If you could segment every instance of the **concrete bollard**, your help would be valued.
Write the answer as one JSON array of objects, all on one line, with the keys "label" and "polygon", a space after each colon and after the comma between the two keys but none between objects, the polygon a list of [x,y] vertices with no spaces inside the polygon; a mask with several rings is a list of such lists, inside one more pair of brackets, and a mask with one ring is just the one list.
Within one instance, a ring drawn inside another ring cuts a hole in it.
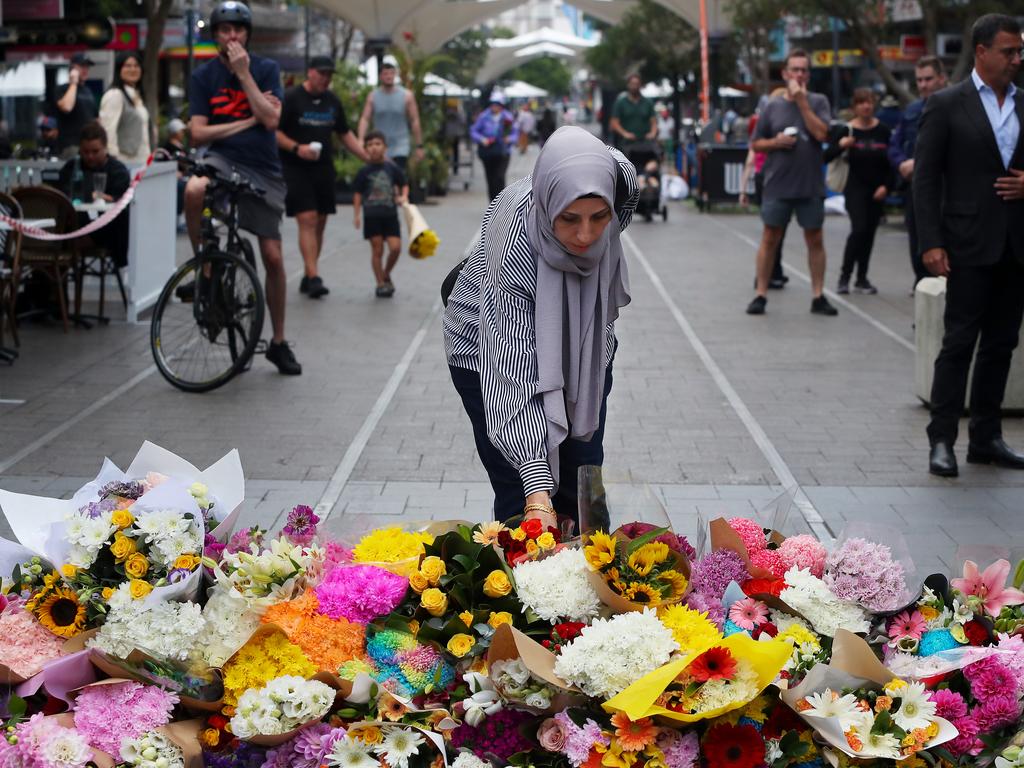
[{"label": "concrete bollard", "polygon": [[[915,293],[915,394],[925,405],[929,404],[934,371],[934,363],[941,349],[944,324],[946,278],[930,277],[918,282]],[[1024,356],[1018,350],[1014,354],[1003,403],[1003,411],[1024,411]],[[971,400],[968,387],[967,404]]]}]

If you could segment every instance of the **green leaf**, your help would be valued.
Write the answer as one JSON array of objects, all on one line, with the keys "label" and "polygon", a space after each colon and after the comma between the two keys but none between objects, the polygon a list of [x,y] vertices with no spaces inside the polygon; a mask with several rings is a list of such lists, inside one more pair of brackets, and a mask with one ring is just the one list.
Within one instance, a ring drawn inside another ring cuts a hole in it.
[{"label": "green leaf", "polygon": [[652,541],[669,530],[666,526],[661,528],[656,528],[631,541],[626,549],[627,555],[631,554],[644,545]]},{"label": "green leaf", "polygon": [[456,554],[452,559],[460,565],[461,565],[466,573],[471,573],[477,569],[479,564],[476,557],[471,557],[464,554]]},{"label": "green leaf", "polygon": [[27,710],[27,704],[26,700],[12,693],[7,703],[7,708],[12,718],[20,718],[26,714]]}]

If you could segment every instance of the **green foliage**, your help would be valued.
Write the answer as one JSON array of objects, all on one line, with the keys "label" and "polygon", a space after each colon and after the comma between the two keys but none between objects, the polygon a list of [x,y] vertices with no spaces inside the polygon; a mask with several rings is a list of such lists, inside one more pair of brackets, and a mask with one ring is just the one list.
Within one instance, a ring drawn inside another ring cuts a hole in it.
[{"label": "green foliage", "polygon": [[525,63],[503,75],[502,80],[521,80],[548,91],[551,96],[560,96],[569,94],[571,86],[572,77],[570,69],[562,59],[546,56]]}]

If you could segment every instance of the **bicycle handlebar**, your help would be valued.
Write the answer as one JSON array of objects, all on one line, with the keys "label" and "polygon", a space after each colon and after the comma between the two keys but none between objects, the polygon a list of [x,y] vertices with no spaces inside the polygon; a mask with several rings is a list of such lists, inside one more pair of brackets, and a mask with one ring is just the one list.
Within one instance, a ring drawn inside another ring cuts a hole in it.
[{"label": "bicycle handlebar", "polygon": [[226,189],[233,194],[248,193],[263,197],[267,191],[255,186],[250,179],[233,170],[230,176],[226,176],[217,168],[206,163],[200,158],[196,159],[193,155],[180,152],[173,153],[160,148],[155,155],[154,159],[163,159],[176,161],[186,166],[193,175],[209,178],[211,182]]}]

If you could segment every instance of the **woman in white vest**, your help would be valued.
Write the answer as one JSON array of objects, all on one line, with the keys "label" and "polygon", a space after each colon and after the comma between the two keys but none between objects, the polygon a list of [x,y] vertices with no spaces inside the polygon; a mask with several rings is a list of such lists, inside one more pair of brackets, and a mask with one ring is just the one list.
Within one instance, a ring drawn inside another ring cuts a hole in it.
[{"label": "woman in white vest", "polygon": [[99,119],[108,136],[108,152],[128,166],[144,164],[152,151],[153,137],[149,113],[143,100],[141,59],[137,53],[125,53],[117,57],[112,85],[104,94],[101,101]]}]

